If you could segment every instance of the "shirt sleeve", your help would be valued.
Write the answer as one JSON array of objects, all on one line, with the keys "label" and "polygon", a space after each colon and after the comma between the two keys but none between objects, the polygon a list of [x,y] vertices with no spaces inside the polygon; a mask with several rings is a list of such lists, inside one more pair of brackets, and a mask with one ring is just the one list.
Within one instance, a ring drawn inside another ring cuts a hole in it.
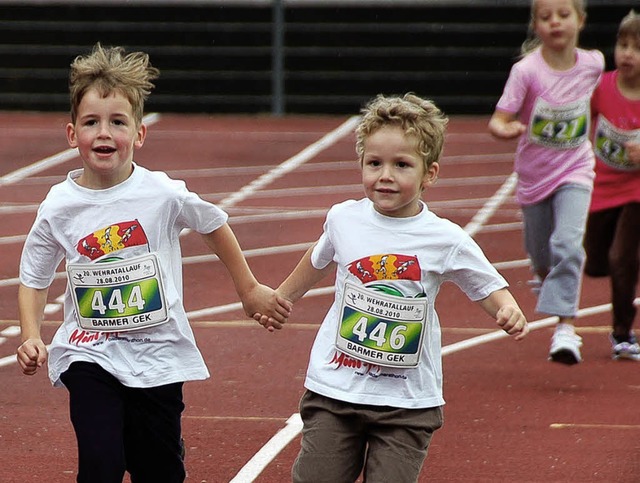
[{"label": "shirt sleeve", "polygon": [[521,63],[515,63],[512,67],[504,88],[503,92],[496,106],[497,109],[515,114],[519,113],[523,106],[527,92],[527,84],[525,80],[525,73]]},{"label": "shirt sleeve", "polygon": [[64,257],[63,248],[56,242],[51,230],[48,220],[40,212],[37,217],[28,235],[23,248],[20,264],[20,282],[24,285],[31,288],[42,289],[49,287],[53,281],[55,276],[55,272]]},{"label": "shirt sleeve", "polygon": [[497,290],[508,287],[508,283],[498,272],[489,261],[477,243],[470,236],[464,236],[457,248],[453,252],[448,262],[449,266],[445,273],[447,273],[446,278],[454,283],[473,301],[482,300]]},{"label": "shirt sleeve", "polygon": [[330,210],[325,221],[322,234],[318,240],[311,254],[311,262],[314,267],[319,270],[323,269],[333,261],[335,256],[335,249],[331,240],[330,232],[331,230],[331,219],[332,211]]},{"label": "shirt sleeve", "polygon": [[228,220],[228,214],[224,211],[214,204],[204,200],[194,192],[188,191],[183,182],[178,182],[181,184],[182,206],[178,219],[178,223],[185,228],[191,229],[199,233],[211,233],[225,224]]}]

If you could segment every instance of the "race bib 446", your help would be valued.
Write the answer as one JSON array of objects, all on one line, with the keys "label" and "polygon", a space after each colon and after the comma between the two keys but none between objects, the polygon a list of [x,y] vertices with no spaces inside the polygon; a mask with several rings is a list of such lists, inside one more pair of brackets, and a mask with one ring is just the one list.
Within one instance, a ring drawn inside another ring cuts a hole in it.
[{"label": "race bib 446", "polygon": [[341,309],[341,319],[336,341],[337,348],[350,356],[368,362],[384,366],[399,367],[415,367],[419,363],[427,315],[427,302],[425,298],[411,299],[391,296],[346,282]]}]

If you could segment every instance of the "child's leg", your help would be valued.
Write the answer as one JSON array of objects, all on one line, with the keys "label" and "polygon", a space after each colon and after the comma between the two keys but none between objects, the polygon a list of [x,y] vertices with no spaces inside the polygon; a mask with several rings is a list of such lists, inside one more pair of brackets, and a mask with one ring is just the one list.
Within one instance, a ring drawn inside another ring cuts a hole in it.
[{"label": "child's leg", "polygon": [[[536,312],[559,316],[559,322],[552,338],[549,354],[549,360],[570,365],[582,361],[580,350],[583,341],[575,332],[573,325],[575,315],[578,309],[585,253],[583,242],[590,198],[590,190],[584,186],[570,184],[562,186],[547,200],[533,207],[523,207],[526,230],[527,247],[537,272],[542,273],[540,266],[548,257],[549,264],[548,271],[540,287]],[[552,228],[547,247],[548,253],[544,250],[543,237],[547,232],[548,225]],[[532,233],[537,228],[541,233]]]},{"label": "child's leg", "polygon": [[620,209],[616,208],[589,213],[585,235],[584,244],[586,255],[586,259],[584,271],[588,276],[595,277],[604,277],[609,275],[609,254],[613,241]]},{"label": "child's leg", "polygon": [[324,397],[307,390],[300,401],[300,414],[304,424],[300,451],[292,469],[292,482],[297,483],[353,483],[358,478],[363,466],[366,443],[366,438],[363,433],[364,429],[359,417],[358,406]]},{"label": "child's leg", "polygon": [[77,483],[121,483],[125,473],[124,439],[123,435],[124,403],[123,387],[116,379],[97,364],[85,362],[74,362],[60,377],[70,393],[70,417],[77,437],[79,465]]},{"label": "child's leg", "polygon": [[443,425],[443,413],[441,407],[423,409],[411,409],[391,408],[369,409],[364,412],[368,423],[369,431],[368,448],[364,472],[364,482],[379,482],[412,483],[417,482],[424,462],[433,433]]},{"label": "child's leg", "polygon": [[611,281],[613,316],[613,335],[619,341],[628,340],[633,324],[636,313],[636,309],[633,304],[638,283],[639,269],[640,229],[640,203],[632,203],[624,206],[620,213],[615,232],[615,236],[609,257]]},{"label": "child's leg", "polygon": [[583,242],[590,198],[590,192],[588,188],[578,185],[569,184],[561,186],[553,195],[552,200],[554,227],[549,243],[551,266],[548,274],[541,287],[536,310],[539,312],[569,318],[575,317],[578,307],[585,254]]},{"label": "child's leg", "polygon": [[525,249],[530,259],[533,271],[539,278],[542,283],[547,275],[551,265],[551,259],[549,247],[549,242],[553,229],[553,217],[551,201],[548,199],[533,205],[522,206],[524,226],[524,241]]},{"label": "child's leg", "polygon": [[182,452],[181,429],[181,414],[184,409],[182,388],[183,382],[148,388],[126,388],[127,401],[125,415],[125,451],[127,462],[127,469],[131,476],[132,483],[182,483],[186,476]]}]

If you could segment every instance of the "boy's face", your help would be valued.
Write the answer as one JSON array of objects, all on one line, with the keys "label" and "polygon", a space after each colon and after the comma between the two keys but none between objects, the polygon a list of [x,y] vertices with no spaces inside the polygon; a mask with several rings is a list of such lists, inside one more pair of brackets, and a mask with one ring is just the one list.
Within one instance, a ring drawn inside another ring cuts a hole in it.
[{"label": "boy's face", "polygon": [[419,201],[423,189],[435,181],[439,167],[435,162],[426,173],[424,163],[417,150],[417,140],[412,136],[406,136],[400,126],[385,126],[372,133],[364,142],[364,149],[362,161],[362,177],[365,194],[374,204],[375,210],[384,215],[392,217],[408,217],[416,215],[420,212],[421,208]]},{"label": "boy's face", "polygon": [[127,98],[116,90],[106,97],[101,96],[97,90],[91,89],[86,92],[78,107],[76,122],[67,124],[67,138],[70,146],[78,149],[83,162],[84,172],[77,181],[82,186],[94,189],[104,189],[118,184],[128,178],[131,173],[134,151],[143,145],[146,134],[146,126],[136,125],[131,105]]},{"label": "boy's face", "polygon": [[616,43],[614,53],[615,64],[620,76],[624,79],[630,81],[640,79],[640,39],[634,36],[628,35],[619,38]]}]

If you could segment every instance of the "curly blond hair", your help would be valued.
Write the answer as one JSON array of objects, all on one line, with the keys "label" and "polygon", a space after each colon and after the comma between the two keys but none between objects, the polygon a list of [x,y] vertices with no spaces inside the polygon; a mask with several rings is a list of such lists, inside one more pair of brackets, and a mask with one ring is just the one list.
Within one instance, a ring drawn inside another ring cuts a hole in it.
[{"label": "curly blond hair", "polygon": [[119,92],[129,100],[136,123],[141,124],[144,111],[144,103],[155,86],[152,81],[159,76],[160,71],[151,65],[148,54],[141,52],[126,53],[123,47],[104,47],[97,42],[89,55],[76,57],[72,63],[69,76],[69,87],[71,110],[71,121],[75,123],[79,104],[88,90],[95,89],[105,98],[115,91]]},{"label": "curly blond hair", "polygon": [[442,155],[446,128],[449,120],[432,101],[424,99],[412,93],[408,93],[403,96],[389,96],[379,95],[369,102],[362,110],[362,117],[356,129],[356,151],[361,165],[363,161],[365,140],[372,134],[381,128],[389,125],[401,127],[406,136],[414,136],[417,140],[417,150],[424,162],[425,172],[434,163],[439,161]]}]

